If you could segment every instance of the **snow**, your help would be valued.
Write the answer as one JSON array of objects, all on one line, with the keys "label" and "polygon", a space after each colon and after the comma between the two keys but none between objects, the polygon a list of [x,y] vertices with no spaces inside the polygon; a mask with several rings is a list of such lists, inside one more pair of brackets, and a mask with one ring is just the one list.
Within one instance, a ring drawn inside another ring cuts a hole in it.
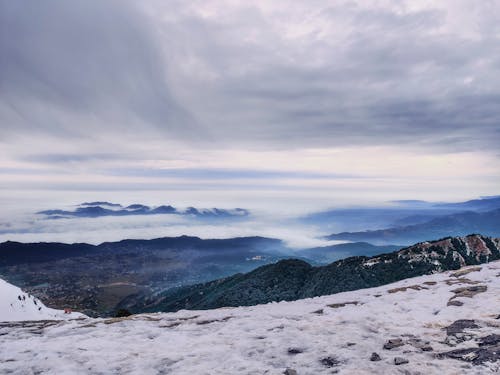
[{"label": "snow", "polygon": [[[481,265],[481,270],[458,277],[449,272],[409,279],[385,286],[291,302],[274,303],[252,307],[226,308],[213,310],[135,315],[127,318],[103,319],[86,318],[62,321],[51,325],[19,324],[0,325],[0,373],[115,374],[283,374],[286,368],[295,369],[298,374],[388,374],[491,374],[499,372],[500,362],[476,366],[464,361],[436,358],[436,354],[459,348],[477,346],[477,341],[469,340],[452,347],[447,344],[445,327],[459,319],[474,319],[480,327],[473,332],[479,337],[500,333],[500,320],[496,319],[500,313],[500,261]],[[487,290],[470,298],[454,298],[462,302],[464,306],[446,306],[449,299],[454,296],[452,290],[475,283],[487,286]],[[388,339],[411,337],[429,342],[434,351],[425,352],[409,344],[390,350],[382,349]],[[333,357],[338,363],[328,368],[322,358]],[[406,358],[410,363],[395,366],[394,357]],[[370,361],[371,352],[377,352],[383,360],[376,362]],[[296,354],[289,353],[289,349],[296,349]],[[341,306],[344,302],[358,302]]]},{"label": "snow", "polygon": [[43,320],[62,319],[82,317],[83,315],[78,313],[64,314],[64,311],[52,309],[47,307],[39,300],[29,294],[25,293],[19,288],[9,283],[2,279],[0,279],[0,322],[9,321]]}]

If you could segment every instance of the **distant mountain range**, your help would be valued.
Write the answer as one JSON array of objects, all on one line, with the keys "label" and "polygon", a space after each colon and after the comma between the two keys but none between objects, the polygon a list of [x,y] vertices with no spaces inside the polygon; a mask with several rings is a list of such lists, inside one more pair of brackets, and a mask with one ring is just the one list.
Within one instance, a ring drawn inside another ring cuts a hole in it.
[{"label": "distant mountain range", "polygon": [[184,309],[209,309],[230,306],[246,306],[284,300],[294,300],[383,285],[407,278],[448,270],[457,269],[466,265],[473,265],[500,259],[500,239],[486,237],[479,235],[470,235],[465,237],[450,237],[436,241],[420,243],[395,252],[371,257],[360,256],[343,259],[321,267],[314,267],[301,260],[283,260],[276,263],[260,267],[246,274],[240,274],[206,283],[173,289],[156,296],[140,300],[129,299],[123,302],[123,306],[136,312],[173,311]]},{"label": "distant mountain range", "polygon": [[388,244],[395,243],[408,244],[426,240],[430,238],[438,238],[448,236],[461,236],[472,232],[481,233],[490,236],[500,236],[500,208],[495,210],[483,212],[475,212],[469,211],[437,217],[431,220],[422,223],[411,225],[394,227],[385,229],[361,231],[359,232],[345,232],[333,234],[325,237],[332,240],[365,241],[375,244]]},{"label": "distant mountain range", "polygon": [[203,209],[191,207],[182,210],[169,205],[164,205],[153,207],[140,204],[134,204],[127,206],[123,206],[120,204],[101,201],[87,202],[80,204],[73,210],[52,209],[36,212],[51,219],[72,218],[77,218],[81,217],[88,218],[92,218],[106,216],[121,216],[144,215],[172,214],[189,216],[199,218],[240,218],[248,216],[250,213],[248,210],[240,208],[228,209],[221,209],[217,208]]},{"label": "distant mountain range", "polygon": [[[385,207],[357,207],[341,209],[336,209],[313,213],[301,218],[300,221],[307,224],[312,224],[321,228],[326,231],[347,231],[352,232],[366,230],[377,230],[383,228],[389,228],[419,224],[427,222],[438,217],[470,211],[477,212],[485,212],[500,209],[500,196],[495,196],[454,203],[435,203],[423,201],[411,200],[402,200],[389,202]],[[422,240],[434,237],[430,236],[420,240]]]}]

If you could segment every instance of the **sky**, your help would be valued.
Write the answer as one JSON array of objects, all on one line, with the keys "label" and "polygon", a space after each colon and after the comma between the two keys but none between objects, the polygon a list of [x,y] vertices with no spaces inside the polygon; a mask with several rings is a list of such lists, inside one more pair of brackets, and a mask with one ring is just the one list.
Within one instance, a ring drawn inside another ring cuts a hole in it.
[{"label": "sky", "polygon": [[458,200],[498,194],[500,179],[500,2],[452,0],[434,1],[232,1],[22,0],[0,0],[0,198],[4,217],[20,207],[47,208],[95,199],[116,199],[121,203],[139,203],[231,207],[239,206],[282,214],[395,199]]}]

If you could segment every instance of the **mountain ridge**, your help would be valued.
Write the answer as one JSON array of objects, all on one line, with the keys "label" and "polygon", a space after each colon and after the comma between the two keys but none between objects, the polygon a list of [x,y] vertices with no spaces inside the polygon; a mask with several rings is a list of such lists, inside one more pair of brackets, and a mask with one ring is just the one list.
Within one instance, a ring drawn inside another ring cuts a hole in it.
[{"label": "mountain ridge", "polygon": [[383,254],[371,257],[359,256],[342,259],[325,266],[315,267],[301,260],[284,260],[258,268],[246,274],[239,274],[206,283],[169,290],[154,298],[140,301],[124,300],[122,306],[137,312],[174,311],[185,309],[205,309],[234,306],[246,306],[284,300],[288,301],[383,285],[407,278],[448,270],[454,270],[466,265],[473,265],[500,259],[500,239],[473,234],[463,237],[449,237],[434,241],[425,241],[392,253]]},{"label": "mountain ridge", "polygon": [[489,236],[500,236],[500,209],[495,209],[490,211],[482,212],[469,211],[440,216],[423,223],[393,227],[385,229],[370,230],[355,232],[344,232],[332,234],[324,238],[331,240],[364,241],[374,244],[397,243],[403,243],[408,244],[423,241],[428,237],[440,238],[449,235],[458,236],[462,236],[472,232],[479,232]]}]

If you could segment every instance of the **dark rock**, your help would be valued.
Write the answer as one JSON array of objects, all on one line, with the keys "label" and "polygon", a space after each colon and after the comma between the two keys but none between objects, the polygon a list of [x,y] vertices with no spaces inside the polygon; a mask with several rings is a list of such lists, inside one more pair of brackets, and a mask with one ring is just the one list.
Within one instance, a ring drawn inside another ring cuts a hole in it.
[{"label": "dark rock", "polygon": [[425,341],[425,342],[420,339],[416,338],[412,338],[408,340],[407,343],[423,351],[433,351],[433,348],[428,344],[431,344],[427,341]]},{"label": "dark rock", "polygon": [[474,320],[462,319],[454,322],[446,328],[446,331],[448,336],[452,335],[456,335],[462,333],[464,329],[472,329],[479,328],[479,327],[475,322]]},{"label": "dark rock", "polygon": [[333,308],[338,308],[345,307],[347,305],[358,305],[359,302],[357,301],[350,301],[348,302],[332,304],[327,305],[328,307]]},{"label": "dark rock", "polygon": [[447,304],[447,306],[462,306],[463,304],[463,302],[456,300],[449,300]]},{"label": "dark rock", "polygon": [[491,334],[480,339],[479,346],[489,346],[496,345],[500,343],[500,335],[496,334]]},{"label": "dark rock", "polygon": [[393,349],[404,345],[404,343],[402,339],[398,338],[399,339],[391,339],[386,342],[383,347],[383,348],[387,350],[391,350]]},{"label": "dark rock", "polygon": [[348,347],[356,345],[356,343],[351,342],[347,342],[347,344],[346,344]]},{"label": "dark rock", "polygon": [[455,277],[457,278],[465,275],[472,272],[476,272],[481,271],[482,268],[480,267],[468,267],[470,268],[465,268],[450,274],[451,277]]},{"label": "dark rock", "polygon": [[459,349],[448,352],[440,353],[437,358],[450,358],[472,363],[472,364],[477,365],[483,364],[485,362],[494,362],[500,360],[500,347],[496,346],[490,346],[492,347],[469,348]]},{"label": "dark rock", "polygon": [[286,375],[298,375],[297,371],[293,369],[289,368],[287,368],[284,372],[283,374]]},{"label": "dark rock", "polygon": [[381,361],[381,358],[378,353],[374,352],[371,354],[370,361]]},{"label": "dark rock", "polygon": [[331,356],[323,358],[319,361],[326,367],[334,367],[340,365],[341,362],[336,358]]},{"label": "dark rock", "polygon": [[475,296],[477,294],[482,293],[487,291],[487,286],[485,285],[476,285],[472,286],[458,288],[451,291],[456,295],[451,299],[455,298],[460,297],[466,297],[471,298]]},{"label": "dark rock", "polygon": [[298,354],[303,353],[303,350],[299,348],[288,348],[288,351],[287,351],[289,355],[294,355]]},{"label": "dark rock", "polygon": [[394,360],[394,364],[396,365],[400,365],[409,363],[409,362],[406,358],[400,357],[395,357]]}]

